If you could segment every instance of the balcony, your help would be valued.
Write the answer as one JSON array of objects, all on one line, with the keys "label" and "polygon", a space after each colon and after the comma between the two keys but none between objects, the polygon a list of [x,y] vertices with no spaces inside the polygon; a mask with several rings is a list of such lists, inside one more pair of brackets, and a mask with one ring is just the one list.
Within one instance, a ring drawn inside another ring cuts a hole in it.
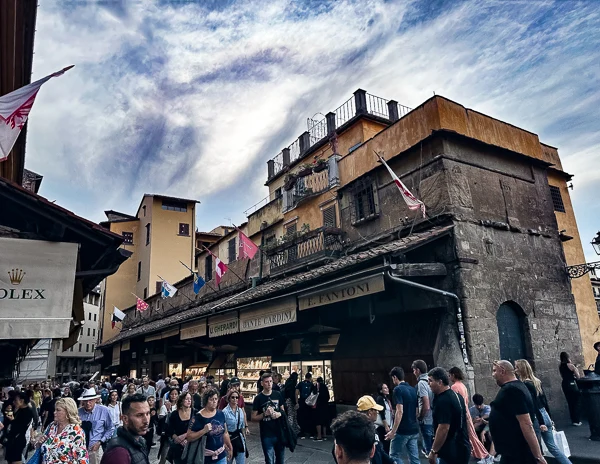
[{"label": "balcony", "polygon": [[308,175],[304,177],[297,177],[292,188],[288,190],[284,188],[283,193],[282,212],[286,212],[294,208],[303,201],[307,199],[320,194],[339,184],[339,179],[338,164],[339,156],[332,156],[327,161],[325,169]]},{"label": "balcony", "polygon": [[329,113],[323,118],[319,120],[307,119],[308,130],[297,139],[268,162],[268,181],[275,177],[308,154],[312,147],[331,137],[335,131],[358,115],[371,115],[392,123],[409,113],[412,109],[399,104],[393,100],[387,100],[370,94],[360,89],[355,92],[353,96],[334,111]]},{"label": "balcony", "polygon": [[342,233],[341,229],[329,227],[324,227],[301,234],[283,238],[284,241],[271,247],[267,247],[264,251],[270,262],[270,274],[276,274],[292,271],[308,264],[314,264],[334,258],[339,257],[342,247]]}]

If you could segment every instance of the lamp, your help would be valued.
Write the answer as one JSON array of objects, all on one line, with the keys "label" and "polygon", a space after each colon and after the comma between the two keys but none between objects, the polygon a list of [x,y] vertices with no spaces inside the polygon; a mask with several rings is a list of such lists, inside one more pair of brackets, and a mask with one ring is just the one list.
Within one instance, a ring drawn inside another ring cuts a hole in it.
[{"label": "lamp", "polygon": [[591,243],[596,253],[596,254],[600,255],[600,231],[599,231],[592,241]]}]

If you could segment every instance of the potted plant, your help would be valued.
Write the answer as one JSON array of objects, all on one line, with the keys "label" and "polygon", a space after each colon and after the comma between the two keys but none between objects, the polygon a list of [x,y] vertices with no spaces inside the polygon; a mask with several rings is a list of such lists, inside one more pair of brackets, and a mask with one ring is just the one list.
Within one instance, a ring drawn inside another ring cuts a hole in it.
[{"label": "potted plant", "polygon": [[313,172],[317,173],[323,171],[327,169],[328,165],[327,161],[323,159],[317,159],[315,163],[313,168]]},{"label": "potted plant", "polygon": [[286,175],[284,182],[284,190],[289,191],[293,189],[296,183],[297,179],[296,175],[295,175],[291,173]]},{"label": "potted plant", "polygon": [[302,164],[298,173],[297,173],[299,177],[305,177],[312,174],[313,170],[313,166],[310,164],[303,164],[303,166]]}]

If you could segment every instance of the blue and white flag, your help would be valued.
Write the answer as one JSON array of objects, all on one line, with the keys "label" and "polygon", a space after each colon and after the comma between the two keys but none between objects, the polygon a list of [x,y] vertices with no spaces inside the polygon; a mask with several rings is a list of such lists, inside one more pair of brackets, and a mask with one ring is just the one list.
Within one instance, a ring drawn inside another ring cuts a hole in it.
[{"label": "blue and white flag", "polygon": [[169,298],[174,297],[177,291],[177,288],[167,282],[163,280],[161,294],[162,298]]},{"label": "blue and white flag", "polygon": [[201,289],[205,284],[205,282],[203,278],[199,276],[197,272],[193,272],[194,277],[193,288],[195,294],[198,294]]}]

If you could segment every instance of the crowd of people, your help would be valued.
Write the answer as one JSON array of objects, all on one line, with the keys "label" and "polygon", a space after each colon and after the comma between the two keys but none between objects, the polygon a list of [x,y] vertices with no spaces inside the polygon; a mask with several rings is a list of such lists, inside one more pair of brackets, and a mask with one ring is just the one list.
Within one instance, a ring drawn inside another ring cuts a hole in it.
[{"label": "crowd of people", "polygon": [[[464,374],[459,367],[429,369],[423,360],[415,360],[411,367],[417,385],[409,385],[402,367],[395,367],[390,371],[391,387],[384,383],[377,385],[377,395],[366,395],[358,399],[356,410],[343,413],[331,422],[329,406],[330,394],[322,378],[313,379],[309,371],[300,382],[296,371],[283,383],[280,374],[261,371],[250,420],[259,422],[260,440],[266,464],[284,464],[286,447],[294,451],[297,439],[326,440],[327,430],[331,429],[335,443],[333,455],[338,464],[361,462],[402,464],[407,457],[409,464],[418,464],[422,454],[433,464],[466,464],[473,456],[479,464],[497,462],[515,464],[546,463],[542,453],[542,442],[560,464],[571,463],[554,441],[553,422],[542,384],[527,360],[521,359],[512,364],[508,361],[495,361],[492,367],[492,375],[501,390],[489,406],[479,393],[469,397]],[[0,421],[0,441],[7,463],[27,462],[30,453],[34,463],[120,464],[149,463],[150,450],[155,447],[159,464],[244,463],[248,456],[248,419],[238,377],[223,377],[218,388],[212,376],[181,379],[174,374],[170,377],[131,379],[119,377],[112,383],[108,381],[65,384],[61,386],[44,381],[27,387],[3,387]],[[559,370],[573,425],[580,426],[577,380],[582,374],[563,351]],[[595,346],[600,355],[600,341]]]}]

